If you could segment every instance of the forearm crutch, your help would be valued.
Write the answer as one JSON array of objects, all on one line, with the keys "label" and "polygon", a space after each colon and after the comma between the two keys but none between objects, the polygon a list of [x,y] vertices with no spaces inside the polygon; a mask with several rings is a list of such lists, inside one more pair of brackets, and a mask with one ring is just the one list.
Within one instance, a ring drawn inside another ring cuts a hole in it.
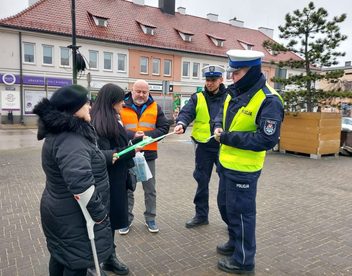
[{"label": "forearm crutch", "polygon": [[95,244],[94,227],[95,223],[91,217],[86,207],[91,198],[93,194],[95,189],[95,185],[92,185],[84,192],[80,194],[74,195],[75,198],[79,204],[86,221],[86,226],[88,234],[89,239],[91,244],[92,252],[97,276],[101,276],[100,272],[100,268]]}]

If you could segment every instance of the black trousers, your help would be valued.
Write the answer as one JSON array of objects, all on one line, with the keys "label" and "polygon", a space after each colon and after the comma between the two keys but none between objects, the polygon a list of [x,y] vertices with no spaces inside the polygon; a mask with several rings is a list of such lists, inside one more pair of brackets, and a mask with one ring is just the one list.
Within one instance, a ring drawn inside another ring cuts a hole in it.
[{"label": "black trousers", "polygon": [[87,267],[86,269],[72,270],[58,262],[51,256],[50,258],[49,265],[49,275],[52,276],[85,276],[87,272]]},{"label": "black trousers", "polygon": [[237,266],[252,269],[254,266],[254,262],[256,250],[256,239],[255,235],[256,219],[256,204],[257,184],[261,171],[249,173],[230,170],[221,167],[220,172],[220,183],[218,193],[218,205],[222,219],[228,225],[229,239],[229,244],[235,248],[234,254],[231,257],[235,262]]},{"label": "black trousers", "polygon": [[197,144],[195,152],[195,169],[193,173],[194,178],[197,182],[197,188],[193,203],[195,204],[196,217],[204,219],[208,219],[209,207],[209,184],[214,165],[218,166],[218,150],[208,150],[205,145]]}]

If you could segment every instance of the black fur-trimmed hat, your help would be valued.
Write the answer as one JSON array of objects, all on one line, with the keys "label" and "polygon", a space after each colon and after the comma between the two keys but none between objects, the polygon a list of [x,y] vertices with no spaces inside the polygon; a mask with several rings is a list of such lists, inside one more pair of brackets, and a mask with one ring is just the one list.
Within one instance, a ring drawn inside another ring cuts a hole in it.
[{"label": "black fur-trimmed hat", "polygon": [[83,105],[87,103],[88,99],[88,90],[85,88],[79,85],[69,85],[71,86],[67,86],[60,88],[56,91],[54,93],[50,99],[50,102],[57,110],[67,112],[73,114],[79,110]]}]

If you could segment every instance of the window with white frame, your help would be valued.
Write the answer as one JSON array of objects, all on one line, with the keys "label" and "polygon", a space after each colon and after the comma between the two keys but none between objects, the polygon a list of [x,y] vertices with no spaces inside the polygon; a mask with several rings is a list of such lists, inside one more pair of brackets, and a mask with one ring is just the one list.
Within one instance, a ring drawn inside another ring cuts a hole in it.
[{"label": "window with white frame", "polygon": [[105,18],[96,16],[92,16],[93,19],[96,25],[100,27],[107,27],[108,25],[108,18]]},{"label": "window with white frame", "polygon": [[148,57],[140,57],[140,73],[143,74],[148,74],[148,64],[149,60]]},{"label": "window with white frame", "polygon": [[104,70],[107,70],[112,71],[112,62],[113,54],[110,52],[104,52]]},{"label": "window with white frame", "polygon": [[[209,66],[209,64],[205,63],[202,64],[202,69],[207,66]],[[202,78],[205,78],[205,76],[203,72],[202,73]]]},{"label": "window with white frame", "polygon": [[254,45],[252,44],[241,41],[239,41],[240,45],[246,50],[252,50]]},{"label": "window with white frame", "polygon": [[182,71],[182,76],[185,77],[189,77],[190,75],[190,62],[186,61],[183,62]]},{"label": "window with white frame", "polygon": [[164,62],[164,75],[167,76],[171,76],[172,72],[172,60],[165,59]]},{"label": "window with white frame", "polygon": [[90,50],[89,51],[89,68],[92,69],[98,69],[98,51]]},{"label": "window with white frame", "polygon": [[65,47],[60,47],[60,66],[70,66],[70,49]]},{"label": "window with white frame", "polygon": [[199,78],[200,63],[193,63],[193,67],[192,76],[194,78]]},{"label": "window with white frame", "polygon": [[211,40],[214,44],[215,46],[219,47],[223,47],[224,45],[224,43],[225,39],[217,38],[209,35],[209,36]]},{"label": "window with white frame", "polygon": [[152,70],[152,74],[155,75],[160,75],[160,59],[156,58],[153,58],[152,62],[153,62]]},{"label": "window with white frame", "polygon": [[127,55],[125,54],[118,53],[117,56],[118,58],[117,62],[118,62],[117,66],[118,72],[126,72],[126,65]]},{"label": "window with white frame", "polygon": [[141,27],[143,32],[146,34],[150,35],[154,35],[155,31],[155,27],[148,26],[140,24]]},{"label": "window with white frame", "polygon": [[34,43],[30,43],[24,42],[23,44],[24,62],[27,63],[35,63],[35,45]]},{"label": "window with white frame", "polygon": [[46,65],[53,65],[53,48],[55,47],[48,45],[43,45],[43,64]]},{"label": "window with white frame", "polygon": [[193,34],[189,33],[185,33],[180,31],[178,31],[179,34],[182,39],[183,40],[187,42],[191,42],[192,40]]}]

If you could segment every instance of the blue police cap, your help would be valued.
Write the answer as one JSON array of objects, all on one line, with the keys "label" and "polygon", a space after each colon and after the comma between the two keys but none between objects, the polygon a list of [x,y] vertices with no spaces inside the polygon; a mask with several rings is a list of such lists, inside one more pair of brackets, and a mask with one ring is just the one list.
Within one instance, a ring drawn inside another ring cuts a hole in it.
[{"label": "blue police cap", "polygon": [[264,53],[260,52],[261,51],[247,50],[230,50],[225,53],[228,55],[229,61],[229,66],[227,69],[229,72],[238,70],[241,68],[246,67],[250,67],[258,65],[260,65],[262,57],[264,57]]},{"label": "blue police cap", "polygon": [[217,78],[222,77],[222,75],[225,71],[226,70],[222,67],[218,65],[210,65],[203,67],[202,70],[203,75],[207,78]]}]

